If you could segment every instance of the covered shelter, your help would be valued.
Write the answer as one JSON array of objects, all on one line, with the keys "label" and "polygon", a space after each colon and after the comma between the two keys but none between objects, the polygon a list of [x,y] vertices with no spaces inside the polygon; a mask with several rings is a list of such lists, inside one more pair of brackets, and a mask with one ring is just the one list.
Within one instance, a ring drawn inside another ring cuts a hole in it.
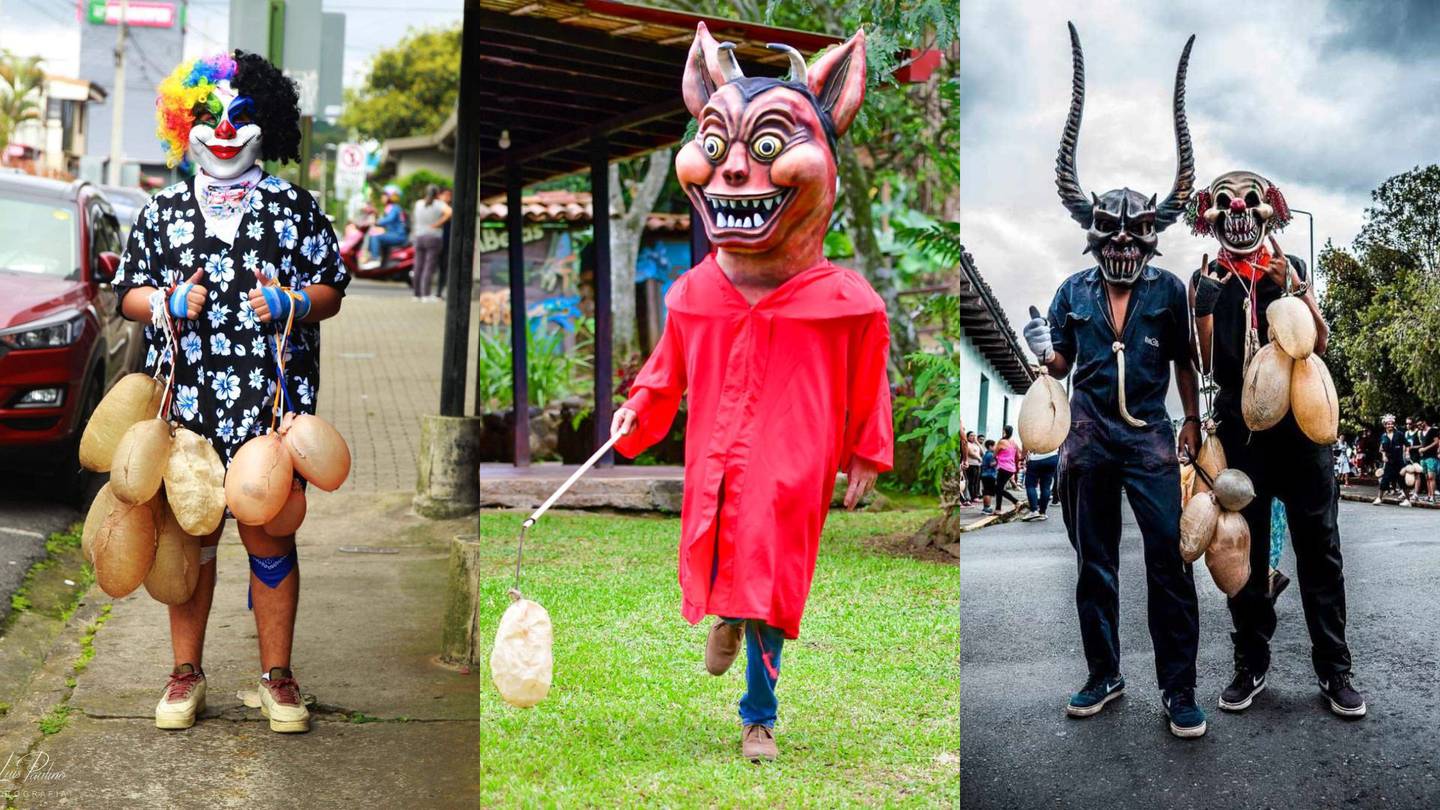
[{"label": "covered shelter", "polygon": [[[781,76],[789,67],[785,55],[766,48],[767,43],[785,43],[809,54],[839,42],[836,37],[604,0],[466,0],[462,46],[461,89],[456,118],[456,221],[465,238],[454,240],[450,263],[441,415],[463,416],[469,292],[473,277],[474,225],[482,200],[503,195],[508,228],[515,466],[529,465],[530,445],[524,407],[528,400],[527,380],[522,191],[526,186],[571,174],[589,174],[593,229],[595,330],[594,439],[596,447],[608,438],[613,396],[608,167],[611,161],[637,156],[682,140],[691,119],[680,92],[685,60],[698,23],[703,21],[719,40],[736,43],[736,54],[749,75]],[[691,253],[697,263],[709,249],[699,217],[691,216]]]}]

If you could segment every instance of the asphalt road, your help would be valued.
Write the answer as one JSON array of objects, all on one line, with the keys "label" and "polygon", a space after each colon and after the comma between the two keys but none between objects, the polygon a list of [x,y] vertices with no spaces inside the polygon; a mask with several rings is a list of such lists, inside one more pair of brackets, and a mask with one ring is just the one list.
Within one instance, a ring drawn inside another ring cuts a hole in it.
[{"label": "asphalt road", "polygon": [[65,529],[74,522],[83,518],[83,514],[72,504],[68,504],[53,491],[53,485],[46,480],[19,474],[0,474],[0,623],[9,615],[12,594],[23,582],[25,574],[32,564],[45,557],[45,542],[51,533]]},{"label": "asphalt road", "polygon": [[[1145,614],[1144,572],[1139,532],[1127,508],[1121,563],[1121,645],[1127,695],[1085,721],[1067,718],[1062,707],[1086,677],[1074,605],[1075,560],[1057,510],[1049,522],[1000,525],[964,536],[961,557],[961,807],[966,808],[1275,808],[1440,808],[1440,516],[1433,511],[1341,503],[1341,529],[1347,576],[1349,632],[1357,686],[1367,697],[1370,716],[1355,722],[1334,717],[1320,700],[1309,662],[1309,644],[1295,583],[1282,595],[1268,686],[1247,712],[1236,716],[1219,711],[1214,702],[1232,674],[1229,614],[1203,563],[1195,567],[1201,626],[1197,698],[1208,714],[1209,734],[1190,742],[1170,736],[1161,711]],[[1295,561],[1288,546],[1280,569],[1294,577]]]}]

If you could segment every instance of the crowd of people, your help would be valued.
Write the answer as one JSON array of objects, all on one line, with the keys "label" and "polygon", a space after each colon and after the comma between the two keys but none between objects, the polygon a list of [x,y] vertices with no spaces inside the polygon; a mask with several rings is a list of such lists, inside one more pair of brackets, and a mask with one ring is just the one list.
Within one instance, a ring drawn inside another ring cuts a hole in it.
[{"label": "crowd of people", "polygon": [[1023,484],[1029,512],[1022,520],[1029,521],[1048,521],[1047,508],[1055,502],[1059,455],[1058,450],[1047,453],[1027,453],[1014,436],[1013,426],[1003,426],[1001,438],[995,441],[972,431],[966,431],[961,468],[965,481],[960,497],[960,506],[967,507],[980,503],[984,515],[1004,513],[1004,501],[1008,499],[1012,506],[1012,512],[1021,508],[1018,497],[1012,492]]},{"label": "crowd of people", "polygon": [[1334,448],[1335,472],[1342,485],[1348,485],[1353,477],[1372,477],[1378,480],[1378,490],[1373,504],[1382,504],[1386,496],[1398,496],[1400,506],[1409,506],[1416,502],[1436,503],[1436,478],[1440,471],[1440,425],[1432,424],[1424,417],[1405,417],[1403,431],[1392,414],[1382,417],[1380,431],[1366,430],[1355,440],[1342,433]]}]

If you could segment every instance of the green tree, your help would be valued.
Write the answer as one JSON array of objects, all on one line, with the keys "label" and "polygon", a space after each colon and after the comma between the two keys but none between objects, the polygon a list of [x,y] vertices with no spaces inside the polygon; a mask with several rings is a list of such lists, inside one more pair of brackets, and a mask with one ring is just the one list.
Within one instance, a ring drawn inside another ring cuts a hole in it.
[{"label": "green tree", "polygon": [[1372,205],[1366,210],[1366,222],[1349,251],[1327,244],[1318,260],[1320,276],[1326,281],[1320,305],[1332,332],[1327,358],[1340,396],[1342,418],[1351,430],[1376,423],[1382,413],[1411,414],[1440,411],[1440,365],[1434,361],[1440,351],[1440,166],[1433,165],[1392,176],[1372,193]]},{"label": "green tree", "polygon": [[450,115],[456,103],[460,68],[461,28],[456,27],[412,31],[395,46],[376,53],[362,88],[348,91],[341,124],[367,137],[379,140],[433,133]]},{"label": "green tree", "polygon": [[38,119],[41,114],[38,96],[44,81],[44,73],[40,66],[41,57],[18,57],[9,52],[0,52],[0,154],[9,144],[17,127],[24,121]]}]

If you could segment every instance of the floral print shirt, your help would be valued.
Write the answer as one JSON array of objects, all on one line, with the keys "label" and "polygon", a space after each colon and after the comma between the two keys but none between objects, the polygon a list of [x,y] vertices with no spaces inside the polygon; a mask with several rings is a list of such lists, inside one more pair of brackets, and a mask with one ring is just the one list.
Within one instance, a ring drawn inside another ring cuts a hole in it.
[{"label": "floral print shirt", "polygon": [[[197,321],[177,319],[178,348],[170,420],[208,438],[227,466],[241,443],[270,429],[278,372],[275,354],[285,324],[261,323],[249,303],[249,292],[257,286],[256,272],[295,290],[322,283],[343,291],[349,281],[332,227],[312,195],[267,173],[246,196],[232,246],[207,229],[191,180],[164,189],[142,209],[131,232],[114,284],[122,297],[131,287],[152,286],[165,289],[189,279],[199,269],[205,270],[201,282],[208,290],[208,300]],[[284,411],[315,414],[319,379],[319,324],[295,322],[286,347]],[[152,325],[146,325],[146,372],[169,371],[166,335]]]}]

